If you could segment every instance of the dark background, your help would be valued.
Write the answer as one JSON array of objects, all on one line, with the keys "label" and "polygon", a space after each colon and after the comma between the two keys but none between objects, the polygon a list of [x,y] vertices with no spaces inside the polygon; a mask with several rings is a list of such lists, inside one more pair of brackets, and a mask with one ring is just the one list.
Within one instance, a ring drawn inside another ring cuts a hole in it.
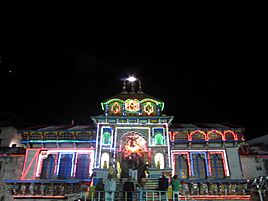
[{"label": "dark background", "polygon": [[267,57],[264,50],[267,42],[267,24],[262,21],[261,10],[247,10],[230,6],[215,5],[211,3],[204,4],[191,2],[189,3],[181,2],[180,8],[166,9],[123,10],[101,9],[51,9],[41,8],[31,9],[15,8],[2,13],[0,56],[1,83],[1,113],[11,112],[21,119],[23,126],[46,124],[69,124],[74,119],[76,124],[91,123],[90,116],[101,114],[101,101],[121,92],[122,84],[121,79],[133,74],[142,81],[143,91],[165,102],[164,114],[174,116],[174,122],[181,123],[231,123],[239,125],[246,129],[246,139],[268,134],[267,117],[267,81],[266,77]]}]

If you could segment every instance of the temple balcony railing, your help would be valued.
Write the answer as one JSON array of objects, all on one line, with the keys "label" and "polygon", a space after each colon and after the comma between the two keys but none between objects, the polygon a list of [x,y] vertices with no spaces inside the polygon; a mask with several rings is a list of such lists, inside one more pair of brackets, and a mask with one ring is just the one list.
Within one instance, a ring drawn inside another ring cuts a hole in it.
[{"label": "temple balcony railing", "polygon": [[96,138],[96,133],[92,131],[47,131],[43,132],[37,131],[31,131],[27,132],[23,132],[22,135],[22,141],[37,140],[95,140]]},{"label": "temple balcony railing", "polygon": [[[140,201],[176,201],[179,196],[180,200],[251,200],[251,195],[242,194],[242,195],[237,194],[221,195],[208,195],[210,194],[203,195],[199,195],[183,194],[183,192],[175,193],[177,192],[168,191],[150,190],[142,189],[144,190],[136,189],[134,190],[136,191],[115,191],[114,194],[114,200],[117,201],[127,201],[131,200]],[[103,191],[92,191],[82,196],[81,196],[80,200],[95,201],[104,201],[105,199],[105,192]]]},{"label": "temple balcony railing", "polygon": [[[45,181],[37,180],[6,180],[7,190],[12,196],[14,199],[31,198],[64,199],[77,195],[83,195],[88,200],[103,200],[105,192],[99,191],[95,191],[95,187],[90,185],[90,180],[82,182],[78,180],[61,180],[55,181],[43,180]],[[250,200],[251,195],[249,184],[244,180],[207,180],[197,179],[195,180],[181,180],[182,188],[180,192],[180,196],[182,200],[189,199],[200,200],[209,199],[218,200],[216,199],[227,200],[231,199]],[[133,193],[133,200],[138,200],[145,197],[147,201],[152,200],[158,200],[164,192],[168,200],[172,200],[173,194],[170,186],[167,191],[161,191],[157,190],[158,179],[149,179],[142,190],[137,187]],[[124,200],[125,197],[123,192],[118,189],[115,193],[115,200]]]},{"label": "temple balcony railing", "polygon": [[82,180],[5,180],[6,190],[7,192],[11,194],[13,198],[35,198],[60,199],[64,199],[70,195],[79,193],[82,191],[86,191],[89,187],[90,183],[90,179],[86,179]]}]

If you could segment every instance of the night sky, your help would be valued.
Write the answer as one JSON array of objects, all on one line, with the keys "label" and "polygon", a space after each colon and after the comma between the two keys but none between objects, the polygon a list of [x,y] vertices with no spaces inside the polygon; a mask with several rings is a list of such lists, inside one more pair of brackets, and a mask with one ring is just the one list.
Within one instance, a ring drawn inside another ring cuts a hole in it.
[{"label": "night sky", "polygon": [[1,100],[0,113],[11,112],[21,119],[24,127],[45,124],[70,124],[74,118],[76,124],[82,124],[91,123],[90,116],[101,114],[101,101],[121,92],[122,88],[122,79],[134,74],[142,81],[143,91],[165,102],[164,114],[174,116],[175,123],[230,123],[239,125],[246,129],[246,139],[268,134],[267,113],[267,74],[265,70],[267,66],[267,58],[263,50],[267,43],[267,24],[263,23],[257,11],[253,13],[222,8],[213,10],[210,5],[203,5],[182,3],[181,8],[175,9],[156,9],[152,11],[127,11],[122,12],[100,9],[93,14],[92,9],[37,9],[33,10],[15,9],[5,13],[5,20],[1,22],[0,68]]}]

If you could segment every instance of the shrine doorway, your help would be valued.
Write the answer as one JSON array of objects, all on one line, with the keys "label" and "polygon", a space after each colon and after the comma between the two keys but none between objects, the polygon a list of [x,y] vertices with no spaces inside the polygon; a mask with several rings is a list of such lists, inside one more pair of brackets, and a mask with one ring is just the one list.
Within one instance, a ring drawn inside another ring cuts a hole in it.
[{"label": "shrine doorway", "polygon": [[148,153],[147,142],[143,135],[139,133],[131,131],[126,133],[121,137],[120,144],[120,148],[117,154],[117,158],[120,165],[121,172],[120,177],[123,178],[127,178],[129,175],[129,169],[133,169],[134,168],[138,170],[138,177],[143,178],[145,178],[145,173],[146,165],[148,161]]}]

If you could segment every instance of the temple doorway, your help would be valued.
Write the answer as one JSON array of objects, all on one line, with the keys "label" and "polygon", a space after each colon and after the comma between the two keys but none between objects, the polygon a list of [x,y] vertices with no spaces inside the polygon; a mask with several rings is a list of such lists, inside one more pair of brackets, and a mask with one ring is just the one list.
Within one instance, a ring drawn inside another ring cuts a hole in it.
[{"label": "temple doorway", "polygon": [[132,169],[136,169],[138,172],[138,178],[145,178],[145,173],[146,165],[148,161],[148,154],[147,143],[145,139],[140,133],[134,132],[128,132],[122,136],[120,144],[121,148],[118,153],[117,157],[120,162],[121,168],[121,173],[120,177],[123,178],[127,178],[129,175],[129,170]]},{"label": "temple doorway", "polygon": [[121,164],[121,173],[120,177],[123,178],[127,178],[129,175],[129,170],[132,169],[136,169],[138,174],[138,178],[145,178],[145,171],[147,167],[146,158],[147,157],[142,157],[138,155],[133,154],[127,157],[122,157]]}]

